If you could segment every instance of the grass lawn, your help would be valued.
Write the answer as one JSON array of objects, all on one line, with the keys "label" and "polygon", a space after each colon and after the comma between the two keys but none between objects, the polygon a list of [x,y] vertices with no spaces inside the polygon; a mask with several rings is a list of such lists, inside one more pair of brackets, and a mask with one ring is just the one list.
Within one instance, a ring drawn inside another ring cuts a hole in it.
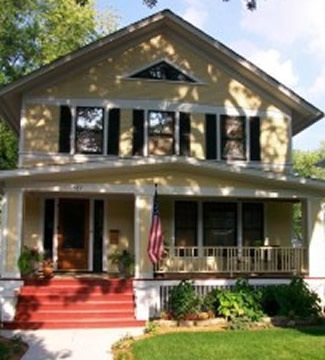
[{"label": "grass lawn", "polygon": [[132,352],[135,360],[198,360],[216,360],[220,359],[235,360],[250,360],[254,359],[263,360],[325,360],[325,327],[322,328],[286,329],[276,329],[241,331],[192,332],[177,332],[159,335],[134,342],[132,346]]}]

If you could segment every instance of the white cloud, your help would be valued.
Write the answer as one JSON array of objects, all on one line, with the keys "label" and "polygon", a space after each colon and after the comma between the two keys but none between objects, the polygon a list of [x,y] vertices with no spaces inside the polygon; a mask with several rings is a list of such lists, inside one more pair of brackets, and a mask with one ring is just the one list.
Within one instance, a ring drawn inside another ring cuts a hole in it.
[{"label": "white cloud", "polygon": [[258,0],[258,11],[251,12],[247,11],[243,12],[243,16],[241,24],[243,29],[260,36],[274,44],[279,44],[284,46],[293,45],[297,45],[304,49],[320,56],[325,57],[325,23],[324,19],[325,9],[325,0],[319,0],[300,1],[294,0]]},{"label": "white cloud", "polygon": [[199,28],[204,28],[204,26],[209,14],[208,15],[207,7],[203,0],[185,0],[185,10],[183,16],[186,20]]}]

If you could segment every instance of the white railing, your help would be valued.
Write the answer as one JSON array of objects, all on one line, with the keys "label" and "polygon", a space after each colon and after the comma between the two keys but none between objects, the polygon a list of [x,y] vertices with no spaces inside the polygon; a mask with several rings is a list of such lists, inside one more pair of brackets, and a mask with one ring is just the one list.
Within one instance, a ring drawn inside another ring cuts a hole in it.
[{"label": "white railing", "polygon": [[289,273],[298,275],[307,273],[307,252],[306,248],[300,247],[295,248],[291,247],[279,247],[265,246],[261,247],[166,247],[166,256],[155,266],[155,273],[249,273],[253,274],[276,273],[280,274]]}]

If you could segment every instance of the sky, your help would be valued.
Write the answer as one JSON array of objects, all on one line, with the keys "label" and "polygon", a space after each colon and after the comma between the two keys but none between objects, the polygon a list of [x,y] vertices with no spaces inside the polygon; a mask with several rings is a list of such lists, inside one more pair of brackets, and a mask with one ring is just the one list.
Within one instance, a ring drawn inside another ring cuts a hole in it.
[{"label": "sky", "polygon": [[[306,100],[325,112],[325,0],[257,0],[257,11],[248,11],[245,7],[244,0],[231,0],[227,2],[220,0],[158,0],[158,6],[150,9],[143,5],[142,0],[95,0],[96,8],[100,11],[107,9],[114,11],[118,18],[119,29],[163,9],[169,9],[188,21],[192,24],[252,62],[273,77],[297,93]],[[321,141],[325,141],[325,118],[293,137],[293,148],[306,151],[319,149]]]}]

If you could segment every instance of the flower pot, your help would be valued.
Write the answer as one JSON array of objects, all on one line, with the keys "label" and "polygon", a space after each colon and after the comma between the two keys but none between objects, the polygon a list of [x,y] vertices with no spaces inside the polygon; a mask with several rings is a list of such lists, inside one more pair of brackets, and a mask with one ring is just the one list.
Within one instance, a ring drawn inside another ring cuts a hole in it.
[{"label": "flower pot", "polygon": [[43,267],[43,274],[45,278],[51,278],[53,275],[53,267],[47,266],[45,267]]}]

